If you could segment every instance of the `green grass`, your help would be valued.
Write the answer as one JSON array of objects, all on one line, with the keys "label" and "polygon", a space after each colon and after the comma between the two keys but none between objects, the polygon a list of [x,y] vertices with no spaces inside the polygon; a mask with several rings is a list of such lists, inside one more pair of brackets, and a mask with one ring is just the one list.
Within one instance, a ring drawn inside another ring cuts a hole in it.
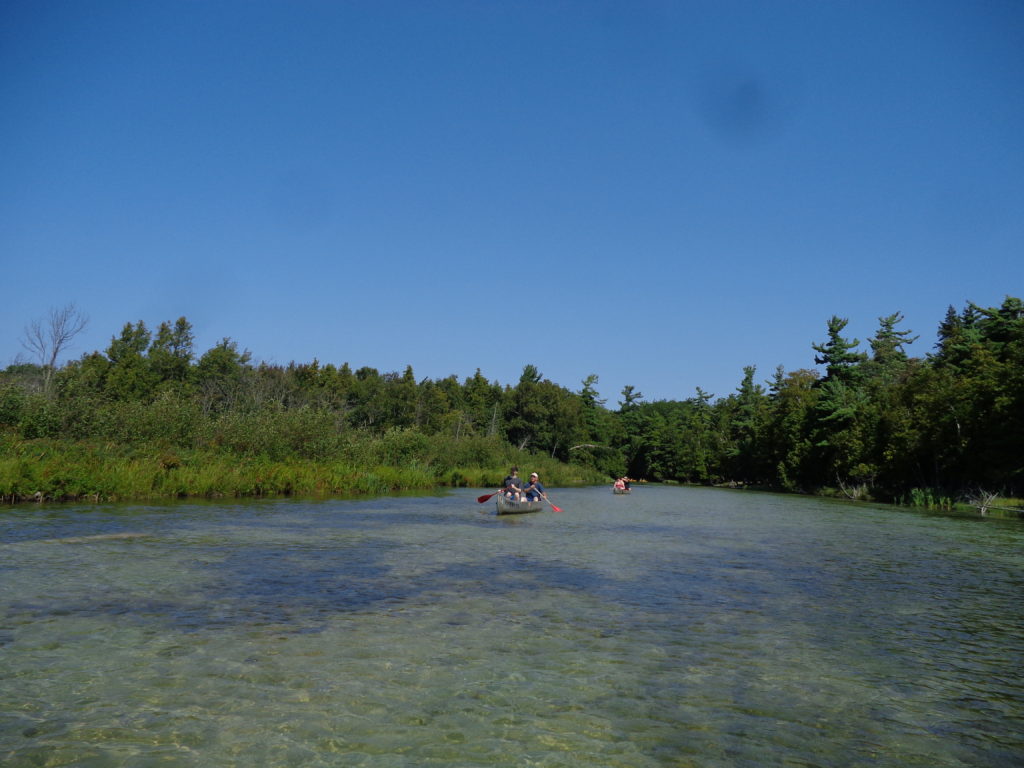
[{"label": "green grass", "polygon": [[538,471],[547,486],[582,485],[606,480],[590,469],[524,453],[502,451],[496,456],[476,445],[461,457],[496,462],[490,466],[454,465],[444,462],[432,444],[407,440],[402,436],[389,436],[378,445],[370,442],[350,446],[331,457],[316,460],[296,457],[270,458],[264,455],[239,455],[225,449],[170,450],[159,446],[126,446],[122,444],[0,438],[0,500],[8,503],[29,500],[77,500],[108,501],[277,496],[330,496],[373,495],[400,491],[425,490],[439,486],[497,488],[513,463],[523,466],[525,472]]}]

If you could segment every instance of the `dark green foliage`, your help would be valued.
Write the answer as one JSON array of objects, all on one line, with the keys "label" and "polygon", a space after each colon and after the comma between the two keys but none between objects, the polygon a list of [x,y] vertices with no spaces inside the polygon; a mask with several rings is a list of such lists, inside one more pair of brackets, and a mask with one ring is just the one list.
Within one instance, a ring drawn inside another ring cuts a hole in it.
[{"label": "dark green foliage", "polygon": [[854,351],[859,343],[857,339],[850,340],[840,335],[848,323],[848,319],[834,316],[828,322],[828,340],[820,344],[813,344],[812,348],[820,354],[814,358],[815,364],[827,367],[824,381],[837,380],[846,383],[852,383],[859,377],[860,371],[859,365],[867,359],[866,354]]},{"label": "dark green foliage", "polygon": [[779,365],[770,390],[769,418],[764,443],[766,475],[760,480],[772,485],[772,480],[785,490],[798,491],[812,487],[815,464],[812,460],[811,431],[821,389],[817,386],[819,377],[815,370],[801,369],[785,374]]},{"label": "dark green foliage", "polygon": [[147,353],[147,362],[158,386],[166,383],[181,384],[189,380],[193,358],[193,336],[191,324],[182,316],[175,323],[173,327],[167,322],[161,323]]},{"label": "dark green foliage", "polygon": [[762,386],[754,382],[755,366],[746,366],[744,370],[744,377],[736,394],[730,395],[724,407],[729,425],[728,444],[725,474],[744,483],[761,481],[770,476],[771,466],[767,458],[766,445],[770,402]]},{"label": "dark green foliage", "polygon": [[824,376],[810,369],[787,373],[780,365],[767,394],[754,380],[754,369],[748,366],[737,392],[713,402],[703,390],[690,400],[646,403],[627,386],[618,416],[622,431],[616,442],[631,475],[685,482],[752,484],[808,492],[832,488],[856,497],[901,498],[913,487],[942,488],[952,497],[969,488],[983,487],[1019,493],[1024,482],[1024,303],[1009,296],[999,309],[970,305],[960,314],[951,309],[940,326],[937,353],[926,359],[908,357],[906,349],[917,337],[897,327],[903,318],[899,312],[879,319],[879,330],[870,341],[871,357],[857,350],[858,340],[844,337],[845,319],[834,316],[827,322],[828,340],[812,345],[815,363],[824,366]]},{"label": "dark green foliage", "polygon": [[113,338],[106,354],[110,364],[106,372],[103,389],[114,399],[123,400],[141,399],[151,394],[154,390],[157,379],[147,362],[145,354],[150,342],[151,337],[143,322],[139,321],[136,325],[126,324],[122,330],[120,337]]},{"label": "dark green foliage", "polygon": [[[1024,303],[1009,296],[1000,307],[950,309],[940,324],[935,352],[923,358],[908,357],[907,348],[917,337],[899,328],[901,313],[881,317],[867,355],[842,334],[848,322],[834,315],[827,323],[827,341],[811,345],[822,371],[777,369],[766,390],[748,365],[735,392],[717,399],[699,388],[690,399],[647,402],[633,386],[624,387],[618,410],[608,410],[591,373],[575,393],[544,378],[536,365],[526,364],[515,387],[487,380],[478,369],[468,378],[416,379],[411,366],[399,373],[318,362],[253,366],[248,352],[227,337],[197,358],[191,326],[185,318],[159,324],[154,335],[143,322],[127,323],[105,352],[92,352],[47,373],[42,366],[18,364],[0,373],[0,493],[8,498],[45,488],[55,496],[104,495],[104,476],[120,494],[239,493],[294,492],[301,488],[331,492],[346,483],[372,488],[498,483],[510,464],[533,465],[550,481],[581,482],[622,475],[675,482],[752,485],[810,492],[838,489],[854,497],[909,498],[912,489],[926,488],[949,498],[978,487],[1024,495]],[[44,472],[30,461],[36,446],[89,446],[65,468],[55,457]],[[122,452],[143,481],[118,475]],[[244,479],[231,474],[231,461],[245,467]]]},{"label": "dark green foliage", "polygon": [[251,407],[258,404],[255,400],[256,387],[252,387],[252,370],[249,366],[250,355],[249,351],[239,352],[237,343],[228,338],[224,338],[199,359],[194,375],[197,387],[205,410],[216,412]]},{"label": "dark green foliage", "polygon": [[910,337],[910,330],[896,330],[895,326],[905,318],[898,312],[879,319],[880,326],[874,338],[869,341],[873,352],[872,360],[876,364],[883,367],[900,364],[907,360],[907,355],[903,347],[912,343],[919,337]]}]

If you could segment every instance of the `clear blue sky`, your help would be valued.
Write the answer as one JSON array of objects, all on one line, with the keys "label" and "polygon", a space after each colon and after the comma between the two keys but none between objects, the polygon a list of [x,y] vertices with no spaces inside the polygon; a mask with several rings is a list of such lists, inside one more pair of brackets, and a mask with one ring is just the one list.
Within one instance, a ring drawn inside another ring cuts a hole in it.
[{"label": "clear blue sky", "polygon": [[919,339],[909,352],[925,355],[948,305],[995,305],[1024,293],[1024,3],[1017,0],[612,2],[361,1],[2,0],[0,15],[0,366],[16,360],[24,325],[71,301],[91,319],[69,356],[105,349],[126,322],[190,319],[200,354],[228,335],[258,361],[343,363],[398,372],[411,363],[418,378],[474,374],[514,385],[525,363],[572,390],[591,372],[611,407],[629,383],[651,400],[690,398],[698,386],[720,397],[734,391],[747,364],[768,380],[776,367],[813,367],[812,342],[823,342],[829,316],[849,317],[848,334],[867,342],[882,316],[900,310]]}]

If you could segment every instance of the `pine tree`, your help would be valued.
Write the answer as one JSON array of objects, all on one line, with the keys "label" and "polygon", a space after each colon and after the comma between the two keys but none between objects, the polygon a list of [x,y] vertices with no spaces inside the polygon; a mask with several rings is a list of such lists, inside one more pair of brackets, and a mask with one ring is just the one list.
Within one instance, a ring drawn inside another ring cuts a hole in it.
[{"label": "pine tree", "polygon": [[867,359],[866,354],[854,351],[860,343],[858,339],[849,340],[840,335],[848,323],[848,319],[832,316],[828,322],[828,341],[820,344],[812,344],[812,348],[820,354],[815,357],[815,365],[826,365],[826,374],[823,381],[839,380],[847,384],[854,384],[859,374],[858,366]]},{"label": "pine tree", "polygon": [[918,336],[910,338],[911,330],[896,330],[895,326],[905,319],[901,312],[897,312],[891,315],[879,318],[880,325],[875,337],[871,339],[869,343],[872,349],[874,362],[883,365],[893,362],[905,361],[908,357],[903,347],[912,343],[917,340]]}]

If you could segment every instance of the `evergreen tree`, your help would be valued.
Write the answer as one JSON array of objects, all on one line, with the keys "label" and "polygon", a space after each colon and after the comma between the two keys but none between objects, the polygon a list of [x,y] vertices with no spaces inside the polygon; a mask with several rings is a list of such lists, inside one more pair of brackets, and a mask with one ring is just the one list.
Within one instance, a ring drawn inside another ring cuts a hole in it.
[{"label": "evergreen tree", "polygon": [[509,393],[506,425],[509,440],[521,450],[533,445],[539,446],[545,443],[550,435],[548,429],[552,415],[550,401],[543,397],[543,390],[541,386],[541,375],[534,365],[528,363],[524,367],[517,386]]},{"label": "evergreen tree", "polygon": [[770,412],[765,449],[767,455],[766,462],[772,467],[774,479],[784,488],[791,491],[807,489],[815,482],[811,434],[816,406],[820,393],[818,372],[808,369],[802,369],[783,375],[783,366],[778,366],[769,395]]},{"label": "evergreen tree", "polygon": [[[935,351],[924,359],[908,357],[907,348],[917,337],[900,328],[902,313],[881,317],[867,357],[843,334],[848,320],[832,316],[826,342],[811,345],[824,376],[812,370],[776,371],[768,393],[755,380],[756,368],[748,366],[736,391],[720,400],[700,388],[692,399],[649,402],[632,385],[623,388],[618,410],[609,411],[597,391],[598,376],[590,373],[576,392],[543,378],[535,365],[526,365],[514,388],[486,380],[479,369],[461,384],[456,376],[417,382],[411,367],[382,376],[375,368],[308,364],[251,366],[249,353],[226,338],[195,361],[192,327],[185,318],[161,324],[152,335],[142,321],[126,324],[104,353],[94,352],[53,371],[50,390],[41,393],[42,365],[12,366],[0,374],[0,423],[16,439],[102,440],[116,445],[157,440],[162,446],[207,444],[271,456],[332,457],[342,450],[398,462],[424,455],[428,435],[448,435],[472,461],[487,461],[500,444],[540,452],[616,474],[710,484],[726,479],[775,482],[793,491],[853,483],[892,498],[914,487],[940,488],[950,495],[979,486],[1008,494],[1024,492],[1024,301],[1008,296],[998,308],[968,304],[961,313],[950,307],[940,324]],[[344,435],[346,429],[362,429],[363,435]]]},{"label": "evergreen tree", "polygon": [[818,485],[844,484],[848,481],[862,482],[873,475],[873,468],[864,464],[867,398],[862,386],[866,354],[854,351],[860,340],[846,338],[841,335],[849,319],[832,316],[828,323],[828,341],[821,344],[812,344],[812,348],[820,354],[814,357],[815,364],[826,366],[826,373],[819,383],[821,391],[815,406],[809,458],[815,465],[814,482]]},{"label": "evergreen tree", "polygon": [[503,394],[501,386],[496,383],[491,383],[482,375],[481,370],[477,368],[474,375],[466,380],[463,388],[466,413],[470,428],[477,434],[492,436],[498,434],[502,427],[503,419]]},{"label": "evergreen tree", "polygon": [[948,367],[956,371],[969,364],[976,347],[981,341],[981,332],[977,325],[978,314],[974,305],[969,305],[959,315],[950,305],[945,317],[939,327],[938,334],[937,349],[932,362],[939,367]]},{"label": "evergreen tree", "polygon": [[690,482],[707,483],[721,479],[722,460],[725,446],[722,445],[722,437],[715,428],[715,411],[711,404],[712,395],[697,386],[695,397],[685,402],[687,406],[683,412],[682,433],[684,438],[679,465],[675,470],[676,477]]},{"label": "evergreen tree", "polygon": [[879,329],[869,343],[873,352],[873,361],[883,366],[893,362],[905,361],[907,357],[903,347],[914,342],[919,336],[910,337],[911,331],[907,330],[896,330],[895,326],[904,320],[902,313],[897,312],[891,315],[879,318]]},{"label": "evergreen tree", "polygon": [[620,404],[620,410],[624,412],[637,406],[643,399],[644,395],[636,390],[633,385],[625,385],[621,393],[623,398]]},{"label": "evergreen tree", "polygon": [[866,358],[866,354],[854,351],[860,343],[858,339],[849,340],[840,335],[848,323],[848,319],[832,316],[827,325],[828,341],[818,344],[812,344],[812,348],[820,354],[814,357],[815,365],[826,365],[826,373],[822,382],[838,380],[848,384],[854,383],[858,377],[858,367]]},{"label": "evergreen tree", "polygon": [[766,457],[762,445],[768,418],[768,399],[762,386],[754,382],[756,366],[745,366],[743,379],[735,395],[731,395],[723,406],[729,412],[729,465],[727,471],[728,477],[745,482],[762,482],[770,478],[770,471],[766,464]]},{"label": "evergreen tree", "polygon": [[543,397],[549,401],[549,435],[543,447],[549,456],[565,461],[569,460],[571,447],[589,439],[589,432],[583,402],[578,395],[547,380],[541,383]]},{"label": "evergreen tree", "polygon": [[591,374],[582,381],[582,388],[578,394],[582,407],[585,430],[584,440],[599,443],[606,443],[609,437],[601,416],[604,411],[605,400],[599,398],[599,394],[596,388],[599,379],[596,374]]}]

